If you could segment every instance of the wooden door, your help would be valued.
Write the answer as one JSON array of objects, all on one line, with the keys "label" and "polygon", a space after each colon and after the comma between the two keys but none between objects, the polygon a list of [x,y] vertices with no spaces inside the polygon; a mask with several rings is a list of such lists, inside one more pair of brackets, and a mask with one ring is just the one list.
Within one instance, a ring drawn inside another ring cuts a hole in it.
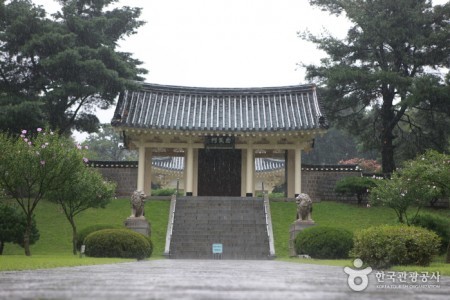
[{"label": "wooden door", "polygon": [[241,196],[241,165],[242,159],[241,150],[215,149],[200,149],[198,159],[198,196]]}]

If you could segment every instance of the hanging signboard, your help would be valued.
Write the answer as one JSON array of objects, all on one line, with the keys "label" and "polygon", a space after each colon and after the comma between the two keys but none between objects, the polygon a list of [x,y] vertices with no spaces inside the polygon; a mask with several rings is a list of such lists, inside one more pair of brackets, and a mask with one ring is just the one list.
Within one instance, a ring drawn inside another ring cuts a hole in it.
[{"label": "hanging signboard", "polygon": [[226,136],[206,136],[205,139],[205,148],[208,149],[234,149],[235,147],[235,139],[234,137]]}]

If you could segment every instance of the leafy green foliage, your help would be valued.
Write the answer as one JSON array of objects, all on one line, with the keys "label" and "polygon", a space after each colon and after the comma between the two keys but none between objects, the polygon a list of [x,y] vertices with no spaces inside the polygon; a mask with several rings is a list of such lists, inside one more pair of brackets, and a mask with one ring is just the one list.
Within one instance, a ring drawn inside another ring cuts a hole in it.
[{"label": "leafy green foliage", "polygon": [[117,225],[99,224],[94,224],[83,229],[78,232],[77,233],[77,241],[76,246],[77,250],[81,250],[81,245],[83,245],[85,238],[90,234],[97,231],[105,229],[116,229],[121,228]]},{"label": "leafy green foliage", "polygon": [[85,168],[82,150],[76,148],[73,142],[59,136],[50,131],[46,131],[39,128],[33,132],[28,132],[24,130],[19,138],[9,138],[4,134],[0,134],[0,187],[5,190],[7,194],[14,198],[24,213],[26,218],[27,224],[24,235],[24,246],[26,255],[31,255],[29,247],[32,224],[32,218],[35,209],[38,204],[46,194],[56,191],[65,186],[74,179],[75,174]]},{"label": "leafy green foliage", "polygon": [[[376,149],[381,155],[383,172],[391,174],[396,168],[394,157],[396,147],[404,142],[420,145],[427,134],[417,134],[427,128],[426,132],[436,130],[435,138],[424,145],[443,150],[448,143],[448,130],[444,130],[446,123],[439,120],[439,116],[447,116],[448,121],[449,79],[443,81],[440,75],[428,72],[429,69],[445,69],[448,64],[448,40],[450,36],[450,25],[447,21],[450,10],[450,3],[433,7],[431,1],[422,0],[418,1],[402,0],[353,1],[309,0],[310,4],[336,15],[344,15],[353,23],[345,39],[341,40],[328,34],[316,36],[308,32],[301,34],[302,38],[315,44],[320,49],[326,52],[328,57],[321,60],[320,66],[306,65],[307,78],[316,82],[320,85],[326,112],[332,123],[345,128],[352,134],[360,139],[366,149]],[[412,116],[416,111],[422,111],[421,118]]]},{"label": "leafy green foliage", "polygon": [[[429,150],[422,154],[416,157],[416,159],[405,162],[402,170],[401,171],[401,175],[406,181],[410,183],[410,189],[416,188],[423,191],[419,196],[429,201],[431,205],[439,198],[444,198],[450,196],[450,155],[439,153],[433,150]],[[419,191],[413,191],[416,193]]]},{"label": "leafy green foliage", "polygon": [[[377,186],[371,190],[370,197],[371,204],[376,205],[384,205],[394,209],[398,217],[398,222],[410,224],[423,206],[433,201],[440,197],[444,197],[450,194],[450,156],[438,153],[430,150],[424,154],[419,156],[414,160],[406,162],[402,170],[394,173],[391,179],[381,180],[377,181]],[[410,207],[416,207],[416,213],[411,220],[408,218],[407,211]]]},{"label": "leafy green foliage", "polygon": [[281,183],[279,184],[274,186],[272,192],[270,193],[275,194],[282,194],[282,197],[286,196],[285,195],[286,187],[286,183]]},{"label": "leafy green foliage", "polygon": [[[372,158],[376,157],[376,153],[373,151],[370,152],[366,151],[359,146],[356,138],[350,135],[343,130],[331,126],[323,136],[317,136],[314,141],[314,148],[309,151],[302,151],[302,163],[307,164],[337,164],[341,161],[345,161],[352,157],[361,157]],[[353,165],[358,163],[349,163]]]},{"label": "leafy green foliage", "polygon": [[411,225],[422,227],[434,232],[440,237],[441,241],[441,246],[438,254],[444,254],[447,250],[448,246],[450,242],[450,221],[441,217],[435,216],[428,214],[421,215],[417,216]]},{"label": "leafy green foliage", "polygon": [[413,264],[423,266],[429,265],[434,255],[438,253],[440,242],[439,237],[433,232],[423,228],[403,225],[397,226],[383,225],[365,229],[355,233],[354,242],[354,247],[352,251],[352,255],[359,258],[372,267],[377,268],[388,268],[394,265],[408,265]]},{"label": "leafy green foliage", "polygon": [[[400,223],[410,224],[414,219],[421,207],[422,207],[428,202],[409,190],[409,185],[398,173],[394,173],[391,179],[380,180],[375,188],[372,189],[370,195],[370,203],[375,206],[382,205],[392,208],[395,212]],[[407,212],[410,207],[416,208],[416,213],[410,221]]]},{"label": "leafy green foliage", "polygon": [[115,193],[115,183],[105,181],[100,173],[96,170],[89,168],[80,168],[76,174],[73,174],[74,178],[70,182],[66,181],[58,190],[50,191],[47,196],[49,200],[60,204],[65,215],[72,227],[73,254],[77,254],[77,232],[76,228],[75,217],[82,212],[90,208],[105,208],[107,204],[111,201]]},{"label": "leafy green foliage", "polygon": [[0,130],[3,129],[12,135],[19,133],[22,128],[33,128],[44,127],[45,124],[43,112],[42,103],[36,101],[32,101],[21,99],[19,97],[7,95],[4,93],[0,92]]},{"label": "leafy green foliage", "polygon": [[327,259],[349,258],[349,253],[353,246],[353,234],[349,231],[344,229],[329,227],[322,227],[318,226],[305,229],[298,234],[295,240],[296,254],[307,254],[313,258]]},{"label": "leafy green foliage", "polygon": [[[176,189],[172,188],[166,188],[164,189],[157,189],[153,190],[152,188],[151,195],[154,196],[171,196],[175,194],[176,194]],[[180,193],[181,195],[183,194],[181,193]]]},{"label": "leafy green foliage", "polygon": [[365,177],[348,176],[343,178],[337,182],[335,188],[335,192],[346,195],[355,195],[358,200],[358,204],[361,204],[364,198],[368,193],[370,189],[376,186],[376,179]]},{"label": "leafy green foliage", "polygon": [[[25,216],[15,208],[11,206],[5,205],[0,203],[0,255],[2,255],[5,243],[14,243],[20,245],[22,248],[24,245],[24,235],[25,229],[27,224]],[[36,226],[36,222],[34,216],[32,217],[31,232],[29,240],[31,245],[38,241],[40,236],[38,230]]]},{"label": "leafy green foliage", "polygon": [[119,146],[123,141],[119,134],[114,130],[110,124],[102,124],[98,133],[90,134],[82,145],[89,147],[87,155],[90,160],[115,161],[124,161],[137,160],[137,156],[136,151],[131,151]]},{"label": "leafy green foliage", "polygon": [[[69,134],[72,129],[91,132],[96,131],[99,121],[95,114],[95,108],[106,109],[113,104],[118,93],[126,89],[135,87],[135,80],[142,80],[139,74],[145,74],[146,70],[138,67],[143,63],[132,58],[131,54],[117,51],[117,42],[122,38],[133,34],[145,22],[138,20],[141,12],[139,8],[124,7],[108,8],[115,1],[107,0],[91,1],[63,0],[59,1],[62,6],[61,11],[48,18],[44,8],[35,6],[30,0],[15,0],[0,4],[3,10],[0,32],[0,81],[1,99],[7,99],[14,104],[7,109],[13,111],[18,109],[13,106],[24,105],[41,108],[31,114],[31,118],[19,119],[20,128],[32,128],[39,116],[44,116],[51,129],[56,130],[65,135]],[[11,125],[7,118],[0,115],[0,124],[7,126]],[[11,130],[8,126],[3,130]]]},{"label": "leafy green foliage", "polygon": [[150,257],[153,251],[151,243],[149,243],[148,239],[143,235],[127,229],[105,229],[103,230],[97,231],[90,234],[85,238],[86,251],[86,255],[93,257],[112,257],[129,258],[144,259]]}]

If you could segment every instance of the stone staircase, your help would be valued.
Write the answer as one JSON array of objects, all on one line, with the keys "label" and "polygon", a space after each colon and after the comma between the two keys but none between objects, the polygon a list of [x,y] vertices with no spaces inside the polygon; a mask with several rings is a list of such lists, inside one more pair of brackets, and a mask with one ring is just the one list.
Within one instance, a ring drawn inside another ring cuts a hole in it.
[{"label": "stone staircase", "polygon": [[[212,244],[223,244],[222,259],[270,259],[269,240],[267,232],[266,219],[263,199],[259,198],[223,197],[178,197],[176,202],[170,246],[169,258],[192,259],[213,259]],[[216,258],[221,256],[216,254]]]}]

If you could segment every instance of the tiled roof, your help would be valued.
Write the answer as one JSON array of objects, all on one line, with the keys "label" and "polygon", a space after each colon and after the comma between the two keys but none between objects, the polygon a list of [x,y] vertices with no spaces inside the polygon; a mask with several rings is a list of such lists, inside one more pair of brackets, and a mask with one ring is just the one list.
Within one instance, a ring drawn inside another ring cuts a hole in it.
[{"label": "tiled roof", "polygon": [[141,89],[134,91],[126,91],[120,96],[112,122],[112,126],[151,129],[159,129],[193,131],[211,131],[224,133],[241,132],[299,131],[327,127],[327,123],[317,98],[315,85],[304,85],[268,88],[202,88],[170,86],[151,84],[142,84]]},{"label": "tiled roof", "polygon": [[[152,166],[168,170],[180,172],[184,170],[184,157],[152,157]],[[285,168],[285,163],[284,159],[257,157],[255,159],[255,172],[269,172],[279,170]],[[312,165],[302,164],[302,171],[323,171],[346,172],[352,171],[355,172],[361,172],[361,169],[356,165]],[[138,168],[138,161],[89,161],[86,165],[96,168]]]},{"label": "tiled roof", "polygon": [[[154,157],[152,160],[152,165],[160,168],[175,171],[183,171],[184,167],[184,157]],[[256,172],[268,172],[284,168],[284,160],[280,159],[266,158],[255,158],[255,168]]]}]

